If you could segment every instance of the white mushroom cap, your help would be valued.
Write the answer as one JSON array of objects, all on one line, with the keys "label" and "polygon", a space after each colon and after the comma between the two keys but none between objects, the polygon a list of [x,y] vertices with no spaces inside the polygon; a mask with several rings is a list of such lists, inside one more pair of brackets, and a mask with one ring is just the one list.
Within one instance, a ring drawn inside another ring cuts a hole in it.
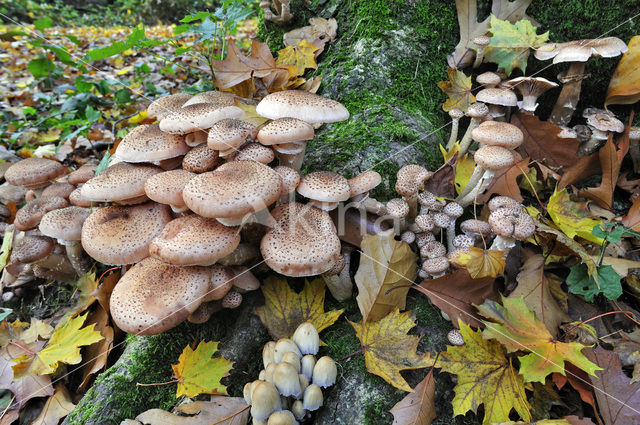
[{"label": "white mushroom cap", "polygon": [[317,354],[319,347],[319,336],[318,332],[313,324],[309,322],[304,322],[298,326],[292,337],[293,341],[297,344],[302,354],[310,354],[314,355]]},{"label": "white mushroom cap", "polygon": [[517,106],[517,99],[516,95],[512,91],[508,89],[498,88],[485,88],[476,93],[476,98],[478,102],[482,102],[486,104],[505,106]]},{"label": "white mushroom cap", "polygon": [[481,85],[485,85],[489,87],[493,87],[498,85],[503,79],[497,74],[493,72],[485,72],[480,74],[476,78],[476,82]]},{"label": "white mushroom cap", "polygon": [[278,412],[272,413],[267,422],[267,425],[298,425],[294,415],[291,411],[287,410],[283,410]]},{"label": "white mushroom cap", "polygon": [[301,360],[301,371],[309,380],[312,378],[313,372],[313,367],[314,369],[316,363],[316,359],[314,355],[308,354],[304,356],[303,356]]},{"label": "white mushroom cap", "polygon": [[280,394],[284,396],[291,396],[298,398],[302,392],[297,372],[294,366],[287,362],[281,362],[276,367],[273,373],[273,381]]},{"label": "white mushroom cap", "polygon": [[269,363],[275,363],[274,354],[275,356],[275,347],[276,343],[273,341],[268,341],[263,347],[262,355],[263,359],[263,365],[265,369]]},{"label": "white mushroom cap", "polygon": [[286,353],[291,352],[296,354],[301,359],[302,355],[297,345],[291,339],[285,338],[280,338],[276,343],[274,350],[274,363],[280,363]]},{"label": "white mushroom cap", "polygon": [[[283,355],[281,363],[288,363],[292,365],[296,371],[296,373],[300,374],[301,368],[301,361],[297,354],[292,352],[288,352]],[[304,388],[302,388],[303,392]],[[305,387],[306,389],[306,384]]]},{"label": "white mushroom cap", "polygon": [[189,151],[189,147],[185,144],[183,136],[169,134],[162,131],[157,123],[152,125],[141,125],[135,128],[127,134],[117,146],[114,156],[122,161],[131,163],[160,161],[184,155]]},{"label": "white mushroom cap", "polygon": [[179,108],[193,96],[186,93],[177,93],[174,94],[158,98],[151,103],[147,109],[147,118],[156,118],[161,119],[168,114]]},{"label": "white mushroom cap", "polygon": [[303,399],[303,408],[310,411],[314,411],[320,408],[323,404],[323,396],[322,391],[320,387],[314,383],[310,385],[305,389]]},{"label": "white mushroom cap", "polygon": [[324,356],[317,360],[316,364],[314,367],[312,379],[314,384],[324,388],[328,387],[334,384],[336,380],[337,376],[337,367],[335,362],[332,358],[327,356]]},{"label": "white mushroom cap", "polygon": [[327,171],[320,171],[318,172],[313,172],[304,176],[301,180],[297,188],[298,193],[310,199],[323,202],[339,202],[349,199],[350,193],[350,188],[347,179],[336,173]]},{"label": "white mushroom cap", "polygon": [[277,389],[272,383],[266,382],[259,382],[252,391],[251,396],[252,405],[251,408],[251,414],[254,419],[261,421],[267,420],[272,413],[281,409],[280,396]]},{"label": "white mushroom cap", "polygon": [[82,225],[88,217],[90,213],[89,209],[74,206],[50,211],[44,215],[39,225],[39,230],[46,236],[65,241],[77,241],[81,240]]},{"label": "white mushroom cap", "polygon": [[327,123],[343,121],[349,118],[349,113],[344,106],[338,102],[309,92],[297,90],[287,90],[269,94],[263,98],[256,108],[256,112],[262,116],[270,119],[274,119],[289,117],[299,119],[308,123]]}]

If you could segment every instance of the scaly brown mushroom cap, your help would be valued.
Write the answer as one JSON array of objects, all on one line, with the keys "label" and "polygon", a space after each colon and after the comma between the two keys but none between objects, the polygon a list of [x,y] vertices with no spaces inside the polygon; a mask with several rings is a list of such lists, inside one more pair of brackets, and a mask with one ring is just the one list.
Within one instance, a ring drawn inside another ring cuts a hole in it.
[{"label": "scaly brown mushroom cap", "polygon": [[348,180],[348,182],[350,189],[350,197],[354,197],[368,192],[372,190],[380,184],[382,179],[379,173],[375,172],[377,171],[368,170]]},{"label": "scaly brown mushroom cap", "polygon": [[295,191],[301,179],[300,174],[295,170],[289,167],[285,166],[277,166],[272,169],[280,175],[282,182],[282,187],[281,194],[288,194]]},{"label": "scaly brown mushroom cap", "polygon": [[521,145],[524,139],[524,136],[521,130],[516,126],[508,123],[496,121],[485,121],[472,130],[472,135],[473,139],[479,142],[488,145],[500,146],[509,149],[514,149]]},{"label": "scaly brown mushroom cap", "polygon": [[54,240],[48,237],[27,235],[16,244],[11,251],[10,260],[10,264],[28,264],[43,259],[52,252],[55,246]]},{"label": "scaly brown mushroom cap", "polygon": [[309,276],[324,273],[332,267],[340,254],[340,241],[336,233],[335,226],[327,213],[309,205],[292,202],[278,206],[273,210],[272,215],[276,222],[276,226],[265,235],[261,242],[261,251],[267,265],[275,271],[287,276]]},{"label": "scaly brown mushroom cap", "polygon": [[304,176],[300,182],[297,188],[298,193],[307,198],[322,202],[338,202],[347,200],[350,196],[350,188],[347,179],[336,173],[327,171],[320,171],[318,172],[313,172]]},{"label": "scaly brown mushroom cap", "polygon": [[71,193],[76,189],[75,186],[66,182],[54,182],[43,190],[40,197],[44,198],[48,197],[57,196],[61,197],[65,199],[68,199]]},{"label": "scaly brown mushroom cap", "polygon": [[183,157],[182,166],[184,170],[194,173],[201,173],[214,170],[217,165],[221,162],[218,151],[212,149],[205,144],[202,144],[195,147]]},{"label": "scaly brown mushroom cap", "polygon": [[85,164],[69,174],[67,180],[69,184],[76,185],[82,184],[94,177],[97,166],[89,164]]},{"label": "scaly brown mushroom cap", "polygon": [[236,119],[224,119],[213,124],[209,130],[207,141],[208,146],[212,149],[222,151],[227,151],[231,149],[235,149],[242,145],[246,140],[255,138],[258,132],[257,128],[255,125]]},{"label": "scaly brown mushroom cap", "polygon": [[269,146],[277,144],[297,142],[301,142],[313,139],[315,133],[313,127],[308,123],[299,119],[286,117],[288,118],[280,118],[273,121],[261,128],[257,135],[257,139],[261,144]]},{"label": "scaly brown mushroom cap", "polygon": [[168,223],[157,237],[153,239],[149,247],[150,255],[157,258],[166,263],[183,266],[192,265],[209,265],[230,253],[240,244],[240,235],[237,228],[224,226],[216,220],[195,215],[190,215],[175,219]]},{"label": "scaly brown mushroom cap", "polygon": [[212,103],[229,102],[233,102],[238,97],[231,93],[214,90],[215,91],[208,91],[200,93],[194,95],[181,106],[184,107],[194,104],[201,103]]},{"label": "scaly brown mushroom cap", "polygon": [[128,133],[117,146],[114,156],[122,161],[133,163],[159,161],[172,158],[183,155],[189,152],[189,147],[185,144],[183,136],[171,134],[161,131],[158,124],[140,125]]},{"label": "scaly brown mushroom cap", "polygon": [[464,221],[460,225],[460,229],[466,234],[474,236],[488,236],[491,232],[491,226],[486,222],[481,220],[473,219],[469,219]]},{"label": "scaly brown mushroom cap", "polygon": [[417,193],[422,184],[434,174],[425,168],[419,165],[414,164],[410,164],[401,168],[397,173],[397,179],[395,187],[397,193],[402,196],[407,197],[411,196]]},{"label": "scaly brown mushroom cap", "polygon": [[185,134],[210,128],[217,122],[225,119],[242,117],[244,113],[242,109],[234,105],[224,106],[208,103],[198,103],[176,110],[165,117],[160,123],[160,129],[165,132],[173,134]]},{"label": "scaly brown mushroom cap", "polygon": [[175,110],[179,108],[193,96],[186,93],[177,93],[171,95],[165,96],[157,99],[152,102],[147,109],[147,118],[157,118],[160,120]]},{"label": "scaly brown mushroom cap", "polygon": [[254,161],[259,162],[265,164],[269,164],[274,160],[275,156],[274,152],[270,147],[264,146],[259,143],[248,143],[239,150],[235,155],[233,159],[235,161]]},{"label": "scaly brown mushroom cap", "polygon": [[520,240],[524,240],[531,236],[535,231],[535,224],[532,218],[520,207],[512,208],[507,207],[497,209],[490,214],[488,221],[494,233],[504,237],[511,237]]},{"label": "scaly brown mushroom cap", "polygon": [[165,205],[153,203],[149,203],[130,207],[110,206],[94,211],[84,223],[82,230],[82,245],[85,250],[92,258],[105,264],[116,265],[132,264],[141,260],[149,255],[149,245],[171,219],[169,208]]},{"label": "scaly brown mushroom cap", "polygon": [[185,186],[197,174],[184,170],[179,169],[167,171],[151,176],[144,184],[144,189],[147,196],[154,201],[164,204],[172,205],[175,207],[181,207],[185,205],[182,195],[183,190]]},{"label": "scaly brown mushroom cap", "polygon": [[517,208],[521,208],[521,203],[512,198],[507,196],[496,196],[490,200],[487,204],[488,208],[492,212],[500,208],[509,207]]},{"label": "scaly brown mushroom cap", "polygon": [[28,202],[27,204],[17,211],[14,222],[15,229],[25,231],[37,227],[44,215],[50,211],[67,207],[68,205],[67,201],[60,197],[48,197],[46,198],[38,198]]},{"label": "scaly brown mushroom cap", "polygon": [[210,277],[209,271],[204,267],[179,267],[165,264],[154,258],[149,257],[142,260],[123,275],[112,292],[110,300],[111,315],[116,325],[126,332],[139,335],[152,335],[171,329],[186,319],[188,315],[198,308],[207,290]]},{"label": "scaly brown mushroom cap", "polygon": [[308,123],[327,123],[343,121],[349,118],[349,113],[343,105],[336,101],[309,92],[298,90],[287,90],[269,94],[263,98],[256,108],[256,112],[260,115],[267,118],[272,119],[284,118],[289,117],[299,119]]},{"label": "scaly brown mushroom cap", "polygon": [[204,217],[218,218],[230,218],[240,216],[263,209],[275,202],[279,197],[281,189],[281,180],[278,174],[266,165],[253,161],[234,161],[222,165],[213,171],[201,174],[190,180],[185,187],[183,193],[183,198],[186,204],[191,210]]},{"label": "scaly brown mushroom cap", "polygon": [[494,146],[486,145],[477,150],[474,156],[474,161],[485,169],[492,170],[498,170],[506,168],[514,164],[515,158],[511,151],[500,146]]},{"label": "scaly brown mushroom cap", "polygon": [[493,72],[486,72],[479,74],[476,78],[476,83],[482,85],[482,86],[493,87],[497,86],[503,79],[497,74]]},{"label": "scaly brown mushroom cap", "polygon": [[492,105],[509,106],[517,106],[517,99],[516,95],[512,91],[508,89],[498,88],[486,88],[479,91],[476,96],[477,101]]},{"label": "scaly brown mushroom cap", "polygon": [[80,241],[83,223],[89,217],[90,213],[89,209],[75,206],[54,210],[47,213],[43,216],[38,229],[45,235],[63,241]]},{"label": "scaly brown mushroom cap", "polygon": [[100,202],[116,201],[123,201],[145,195],[144,185],[147,180],[154,175],[161,173],[163,170],[157,166],[138,164],[132,164],[121,162],[109,167],[103,172],[86,182],[81,188],[80,192],[83,198],[88,200]]},{"label": "scaly brown mushroom cap", "polygon": [[33,157],[22,160],[13,164],[5,172],[4,177],[6,181],[15,186],[22,186],[33,189],[42,187],[47,184],[52,180],[66,173],[65,167],[57,161],[41,158],[37,158]]}]

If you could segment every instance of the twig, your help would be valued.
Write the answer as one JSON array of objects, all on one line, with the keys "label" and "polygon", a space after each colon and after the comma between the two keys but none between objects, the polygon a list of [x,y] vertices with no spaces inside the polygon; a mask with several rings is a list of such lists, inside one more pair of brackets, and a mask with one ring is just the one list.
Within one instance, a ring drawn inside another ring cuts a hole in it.
[{"label": "twig", "polygon": [[238,411],[235,412],[230,415],[227,416],[218,420],[210,425],[217,425],[222,423],[234,417],[243,412],[251,407],[251,405],[247,405]]},{"label": "twig", "polygon": [[142,387],[151,386],[158,386],[169,385],[174,383],[178,383],[181,381],[178,379],[174,379],[169,381],[158,383],[150,383],[146,384],[144,383],[136,382],[136,386],[144,386]]}]

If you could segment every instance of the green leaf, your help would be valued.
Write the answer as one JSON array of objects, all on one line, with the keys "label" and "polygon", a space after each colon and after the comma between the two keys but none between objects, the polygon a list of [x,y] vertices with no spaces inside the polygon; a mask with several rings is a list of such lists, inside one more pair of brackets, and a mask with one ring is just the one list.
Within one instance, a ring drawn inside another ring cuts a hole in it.
[{"label": "green leaf", "polygon": [[95,110],[92,106],[87,106],[85,109],[85,116],[86,120],[90,122],[94,122],[98,120],[101,116],[102,114],[99,110]]},{"label": "green leaf", "polygon": [[111,156],[111,155],[108,150],[107,152],[106,150],[105,154],[98,165],[95,171],[95,175],[99,174],[106,169],[109,163]]},{"label": "green leaf", "polygon": [[46,44],[42,44],[42,47],[51,51],[52,51],[61,62],[67,65],[74,66],[76,65],[71,56],[69,52],[62,46]]},{"label": "green leaf", "polygon": [[6,319],[9,315],[13,313],[13,310],[9,308],[3,308],[0,308],[0,321],[2,321]]},{"label": "green leaf", "polygon": [[145,37],[145,28],[141,25],[133,29],[133,30],[126,40],[118,41],[109,46],[90,50],[87,54],[90,60],[94,61],[108,58],[119,54],[134,46],[134,45]]},{"label": "green leaf", "polygon": [[492,34],[489,45],[485,49],[484,57],[485,61],[497,63],[499,67],[504,68],[508,76],[514,68],[518,68],[525,72],[530,49],[537,49],[549,40],[548,32],[540,35],[536,35],[536,29],[529,20],[524,19],[512,24],[508,21],[499,19],[491,14],[490,27],[490,31]]},{"label": "green leaf", "polygon": [[43,31],[43,30],[52,26],[54,22],[52,18],[48,17],[43,17],[45,18],[38,19],[33,22],[34,25],[38,30]]},{"label": "green leaf", "polygon": [[36,59],[31,60],[27,65],[29,72],[37,79],[42,78],[48,76],[55,66],[51,60],[45,57],[41,57]]},{"label": "green leaf", "polygon": [[586,264],[580,264],[575,266],[571,267],[571,271],[566,280],[570,292],[584,296],[587,301],[592,302],[596,294],[602,294],[607,298],[611,300],[616,300],[622,293],[622,287],[620,281],[622,277],[616,273],[612,266],[608,265],[597,267],[598,283],[588,274],[588,270]]}]

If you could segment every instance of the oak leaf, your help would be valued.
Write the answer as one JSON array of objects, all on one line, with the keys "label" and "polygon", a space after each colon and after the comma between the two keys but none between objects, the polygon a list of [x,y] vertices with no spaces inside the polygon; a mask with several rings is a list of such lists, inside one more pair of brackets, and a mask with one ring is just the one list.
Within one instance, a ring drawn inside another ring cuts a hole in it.
[{"label": "oak leaf", "polygon": [[265,300],[265,305],[256,307],[254,311],[268,330],[271,336],[277,339],[291,337],[300,324],[307,321],[313,323],[317,330],[321,331],[335,322],[344,310],[334,310],[324,313],[325,282],[319,278],[310,282],[306,281],[302,292],[296,294],[284,279],[269,276],[261,287]]},{"label": "oak leaf", "polygon": [[448,68],[448,73],[449,81],[442,81],[438,82],[438,87],[447,95],[447,99],[442,106],[444,111],[448,112],[453,109],[457,108],[465,112],[471,104],[476,102],[475,96],[472,93],[471,89],[472,85],[471,80],[471,76],[466,76],[463,72],[453,68]]},{"label": "oak leaf", "polygon": [[570,238],[577,236],[599,245],[603,243],[603,239],[592,234],[594,226],[599,226],[603,221],[593,217],[586,211],[586,202],[575,202],[571,200],[566,189],[559,191],[556,189],[549,199],[547,207],[547,211],[555,224]]},{"label": "oak leaf", "polygon": [[229,372],[232,368],[233,363],[223,357],[211,358],[217,352],[218,342],[211,341],[209,342],[201,341],[194,351],[189,345],[185,347],[178,360],[178,364],[172,366],[174,375],[178,380],[178,384],[176,393],[176,397],[184,396],[192,398],[199,394],[227,395],[226,387],[219,382],[222,378],[228,376]]},{"label": "oak leaf", "polygon": [[355,330],[357,338],[360,340],[365,359],[366,367],[368,371],[381,377],[395,387],[408,392],[413,391],[399,372],[402,370],[424,368],[433,364],[427,354],[418,354],[416,350],[421,337],[406,334],[409,330],[415,326],[415,318],[413,313],[409,311],[401,313],[396,308],[377,322],[354,323],[349,321]]},{"label": "oak leaf", "polygon": [[75,404],[72,403],[70,395],[67,389],[61,383],[56,386],[55,392],[52,396],[48,398],[42,410],[36,419],[30,425],[57,425],[61,419],[67,416],[75,408]]},{"label": "oak leaf", "polygon": [[249,417],[249,407],[242,397],[212,396],[210,401],[197,401],[177,406],[174,411],[181,414],[180,416],[157,408],[148,410],[138,415],[133,423],[151,425],[247,425]]},{"label": "oak leaf", "polygon": [[486,327],[483,332],[483,337],[487,339],[495,339],[504,345],[508,352],[524,350],[531,353],[519,357],[520,365],[520,373],[524,378],[526,382],[539,382],[544,383],[546,376],[554,372],[565,374],[564,362],[568,361],[591,375],[600,368],[587,359],[581,351],[585,346],[576,342],[566,343],[555,340],[546,328],[543,322],[537,319],[532,311],[528,309],[522,298],[508,298],[502,297],[503,306],[493,301],[488,301],[477,307],[481,314],[492,321],[484,321]]},{"label": "oak leaf", "polygon": [[373,235],[365,235],[362,240],[361,247],[360,265],[354,279],[358,289],[357,302],[364,322],[380,320],[395,308],[404,309],[406,302],[406,295],[417,274],[417,257],[407,243],[395,240],[393,228]]},{"label": "oak leaf", "polygon": [[299,76],[303,75],[306,69],[317,69],[317,64],[315,60],[315,53],[319,48],[319,47],[303,39],[294,45],[290,45],[278,51],[278,56],[276,60],[276,65],[281,68],[284,67],[289,67],[291,75]]},{"label": "oak leaf", "polygon": [[633,203],[629,209],[626,215],[622,217],[622,224],[625,226],[630,228],[635,231],[640,231],[640,195]]},{"label": "oak leaf", "polygon": [[466,268],[472,278],[477,279],[488,277],[494,278],[503,273],[506,265],[505,251],[497,250],[488,250],[476,247],[470,247],[469,253],[461,252],[454,258],[450,260],[459,266]]},{"label": "oak leaf", "polygon": [[495,341],[483,339],[481,331],[475,332],[465,323],[460,322],[459,328],[465,342],[464,346],[448,346],[446,352],[441,353],[434,367],[439,368],[443,371],[457,375],[458,381],[454,389],[455,396],[452,402],[454,415],[464,415],[470,410],[476,413],[479,406],[484,404],[484,414],[483,425],[509,420],[510,414],[513,408],[525,421],[531,420],[530,407],[526,397],[523,377],[519,375],[508,358],[502,345]]},{"label": "oak leaf", "polygon": [[549,282],[544,273],[544,266],[545,260],[542,255],[536,254],[527,259],[523,265],[520,272],[517,277],[518,286],[509,296],[509,298],[516,298],[523,297],[525,304],[536,314],[537,318],[543,322],[550,333],[557,336],[558,329],[561,323],[570,320],[568,316],[560,307],[554,298],[550,289]]},{"label": "oak leaf", "polygon": [[394,405],[390,412],[394,417],[394,421],[392,425],[429,425],[436,418],[436,414],[434,398],[435,390],[435,381],[433,375],[433,368],[427,375],[415,388],[413,392],[409,394],[400,401]]},{"label": "oak leaf", "polygon": [[452,323],[456,328],[461,321],[475,327],[482,326],[482,322],[477,319],[477,311],[473,304],[480,305],[487,299],[497,299],[497,292],[494,287],[495,278],[487,277],[474,280],[464,268],[435,279],[425,280],[418,285],[412,287],[428,296],[432,303],[448,315]]},{"label": "oak leaf", "polygon": [[636,35],[629,41],[628,46],[629,50],[624,53],[610,81],[605,100],[605,108],[611,104],[632,104],[640,100],[640,36]]}]

